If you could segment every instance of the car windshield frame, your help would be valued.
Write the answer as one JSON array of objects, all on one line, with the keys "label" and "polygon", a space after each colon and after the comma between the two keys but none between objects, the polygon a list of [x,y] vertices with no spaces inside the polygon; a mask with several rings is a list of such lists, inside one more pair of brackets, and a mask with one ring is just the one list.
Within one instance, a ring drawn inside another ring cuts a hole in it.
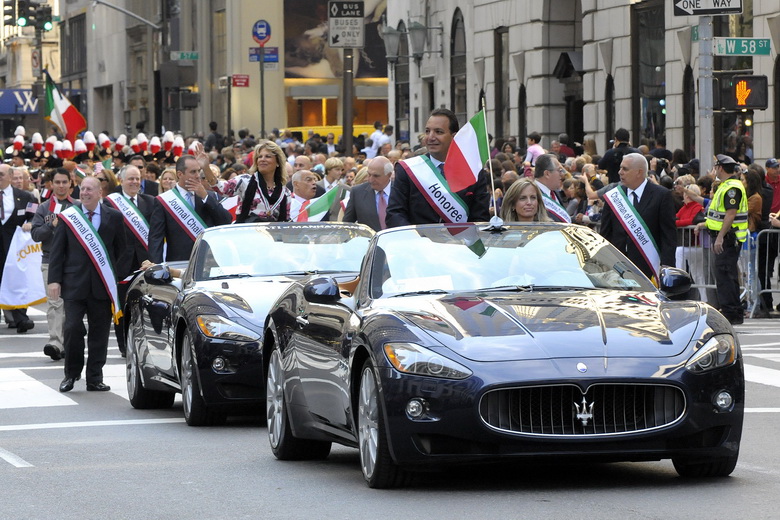
[{"label": "car windshield frame", "polygon": [[485,230],[482,226],[471,224],[451,224],[412,226],[384,231],[375,237],[368,277],[368,296],[373,299],[424,294],[436,294],[483,291],[487,293],[605,289],[639,292],[657,291],[651,281],[621,253],[605,239],[587,227],[552,223],[506,224],[500,232]]},{"label": "car windshield frame", "polygon": [[348,223],[256,223],[250,224],[222,226],[208,229],[200,236],[193,252],[190,268],[192,280],[196,282],[204,282],[236,278],[291,276],[324,272],[359,272],[362,261],[374,232],[366,226]]}]

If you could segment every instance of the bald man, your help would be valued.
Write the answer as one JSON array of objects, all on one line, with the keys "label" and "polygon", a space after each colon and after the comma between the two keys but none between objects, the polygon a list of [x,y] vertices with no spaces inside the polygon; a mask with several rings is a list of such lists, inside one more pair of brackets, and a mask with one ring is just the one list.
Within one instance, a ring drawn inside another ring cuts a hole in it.
[{"label": "bald man", "polygon": [[391,190],[391,179],[394,168],[392,162],[387,158],[380,155],[370,161],[367,174],[368,181],[364,183],[353,186],[343,219],[344,222],[357,222],[367,225],[376,231],[379,231],[386,228],[385,218],[387,205]]}]

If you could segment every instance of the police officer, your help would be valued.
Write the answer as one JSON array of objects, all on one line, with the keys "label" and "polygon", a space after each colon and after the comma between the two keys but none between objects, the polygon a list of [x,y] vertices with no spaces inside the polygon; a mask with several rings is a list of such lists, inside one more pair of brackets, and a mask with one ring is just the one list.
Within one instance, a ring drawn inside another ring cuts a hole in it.
[{"label": "police officer", "polygon": [[734,325],[742,324],[745,315],[741,305],[738,263],[741,248],[748,235],[748,211],[747,198],[743,184],[735,174],[737,165],[734,159],[725,155],[717,155],[716,172],[718,178],[721,182],[709,206],[706,217],[706,224],[712,238],[712,250],[715,255],[715,281],[721,313]]}]

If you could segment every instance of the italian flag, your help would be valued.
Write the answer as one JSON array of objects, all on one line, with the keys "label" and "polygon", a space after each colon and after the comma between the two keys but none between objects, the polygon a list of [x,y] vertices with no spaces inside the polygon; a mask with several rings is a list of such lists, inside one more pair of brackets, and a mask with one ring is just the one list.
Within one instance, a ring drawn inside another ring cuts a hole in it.
[{"label": "italian flag", "polygon": [[55,84],[47,71],[44,71],[46,76],[45,93],[45,112],[44,117],[52,123],[58,126],[68,140],[74,143],[78,134],[87,128],[87,123],[84,117],[59,90]]},{"label": "italian flag", "polygon": [[308,205],[302,209],[301,213],[305,213],[306,217],[302,219],[299,214],[298,221],[320,221],[328,211],[336,198],[339,191],[338,187],[334,187],[322,196],[310,200]]},{"label": "italian flag", "polygon": [[490,158],[488,138],[486,127],[484,109],[474,116],[458,131],[453,140],[447,154],[444,173],[451,191],[457,192],[475,183],[479,173]]}]

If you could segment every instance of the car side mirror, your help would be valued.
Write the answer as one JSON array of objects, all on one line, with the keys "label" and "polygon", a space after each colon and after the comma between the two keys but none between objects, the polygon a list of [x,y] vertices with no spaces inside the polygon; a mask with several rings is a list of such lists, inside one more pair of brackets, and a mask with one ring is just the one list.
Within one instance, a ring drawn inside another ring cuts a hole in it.
[{"label": "car side mirror", "polygon": [[322,277],[313,279],[306,283],[303,289],[303,295],[306,301],[313,303],[332,303],[340,300],[340,291],[337,282],[331,277]]},{"label": "car side mirror", "polygon": [[150,267],[144,271],[143,275],[146,282],[152,285],[166,285],[172,283],[173,277],[167,265],[158,264]]},{"label": "car side mirror", "polygon": [[681,269],[670,267],[661,267],[660,274],[659,287],[662,294],[671,299],[682,299],[690,290],[692,283],[690,275],[685,271]]}]

